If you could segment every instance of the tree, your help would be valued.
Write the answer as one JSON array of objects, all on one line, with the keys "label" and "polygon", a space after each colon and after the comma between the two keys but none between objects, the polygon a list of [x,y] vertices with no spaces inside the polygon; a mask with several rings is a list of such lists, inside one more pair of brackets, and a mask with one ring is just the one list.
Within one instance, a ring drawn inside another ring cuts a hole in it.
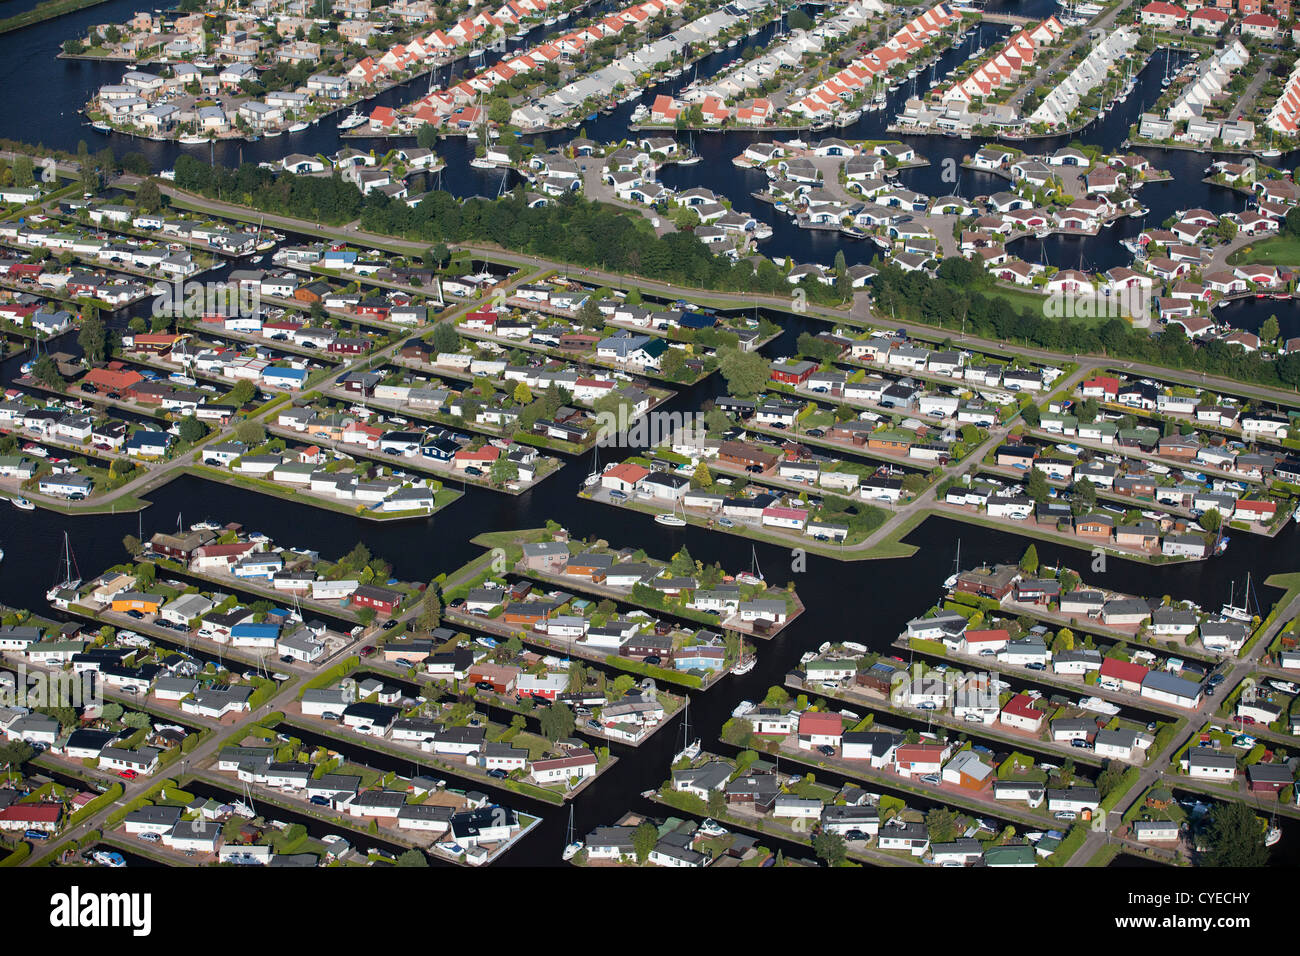
[{"label": "tree", "polygon": [[1072,510],[1076,516],[1086,514],[1095,508],[1097,500],[1096,487],[1088,478],[1080,478],[1073,485],[1071,502]]},{"label": "tree", "polygon": [[1074,636],[1072,631],[1068,628],[1061,628],[1057,633],[1054,639],[1052,647],[1053,653],[1058,653],[1074,650]]},{"label": "tree", "polygon": [[743,352],[736,348],[727,347],[718,349],[718,355],[721,373],[731,394],[740,398],[750,398],[765,387],[770,378],[770,364],[763,356],[756,352]]},{"label": "tree", "polygon": [[1264,828],[1253,810],[1244,804],[1235,802],[1225,802],[1217,805],[1203,842],[1206,848],[1201,858],[1202,865],[1218,867],[1261,867],[1268,862],[1269,853],[1263,842]]},{"label": "tree", "polygon": [[489,110],[488,117],[491,122],[498,125],[505,125],[509,123],[512,112],[512,108],[508,99],[504,97],[494,97],[489,104]]},{"label": "tree", "polygon": [[847,849],[844,839],[841,835],[827,831],[817,833],[813,841],[813,846],[816,856],[828,866],[833,867],[841,865],[847,857]]},{"label": "tree", "polygon": [[182,441],[192,444],[201,440],[207,433],[207,426],[198,420],[196,416],[192,415],[183,418],[178,427],[178,434]]},{"label": "tree", "polygon": [[691,479],[691,484],[693,488],[709,488],[713,483],[713,477],[707,464],[703,459],[697,465]]},{"label": "tree", "polygon": [[925,820],[929,837],[932,843],[947,843],[955,840],[958,832],[958,814],[945,807],[937,807],[927,812]]},{"label": "tree", "polygon": [[13,181],[14,185],[20,187],[31,187],[35,184],[34,167],[31,157],[25,154],[19,154],[15,159],[12,167]]},{"label": "tree", "polygon": [[40,356],[33,367],[31,377],[37,382],[50,389],[61,390],[66,387],[66,383],[58,369],[57,362],[47,353]]},{"label": "tree", "polygon": [[454,326],[446,322],[440,322],[434,326],[430,344],[435,353],[450,353],[458,351],[460,347],[460,338]]},{"label": "tree", "polygon": [[265,427],[259,421],[247,420],[240,423],[236,428],[234,434],[239,441],[250,447],[260,446],[266,439]]},{"label": "tree", "polygon": [[238,408],[243,407],[253,400],[257,392],[255,384],[250,379],[241,379],[228,392],[225,400]]},{"label": "tree", "polygon": [[122,542],[124,549],[133,557],[139,556],[143,549],[142,541],[133,535],[128,534],[123,537]]},{"label": "tree", "polygon": [[417,849],[412,848],[400,854],[397,858],[396,865],[400,867],[428,867],[428,860],[424,853]]},{"label": "tree", "polygon": [[161,210],[163,203],[161,193],[155,181],[151,179],[145,179],[137,189],[135,200],[137,210],[142,213],[155,213]]},{"label": "tree", "polygon": [[1045,473],[1036,467],[1032,467],[1026,485],[1026,494],[1037,503],[1041,504],[1049,498],[1051,490]]},{"label": "tree", "polygon": [[1200,515],[1199,524],[1207,531],[1211,533],[1217,533],[1222,524],[1222,517],[1217,508],[1211,508]]},{"label": "tree", "polygon": [[566,737],[572,734],[576,725],[576,720],[573,712],[566,704],[552,703],[539,714],[539,720],[541,732],[549,741],[554,742],[562,737]]},{"label": "tree", "polygon": [[440,596],[436,587],[431,584],[425,589],[419,621],[420,629],[431,630],[439,625],[441,620],[442,604]]},{"label": "tree", "polygon": [[1278,338],[1280,330],[1279,323],[1276,315],[1270,315],[1261,325],[1259,333],[1259,337],[1262,344],[1273,344]]},{"label": "tree", "polygon": [[1021,413],[1024,420],[1027,425],[1032,428],[1037,428],[1041,423],[1041,412],[1038,406],[1030,402],[1021,409]]},{"label": "tree", "polygon": [[520,405],[529,405],[533,400],[533,396],[526,382],[521,380],[517,384],[513,393],[513,398],[516,403]]},{"label": "tree", "polygon": [[1020,561],[1019,568],[1028,574],[1032,575],[1037,573],[1039,566],[1039,559],[1035,544],[1031,543],[1026,550]]},{"label": "tree", "polygon": [[632,838],[633,848],[638,864],[644,864],[655,847],[658,841],[658,829],[653,823],[646,821],[638,825],[633,834]]}]

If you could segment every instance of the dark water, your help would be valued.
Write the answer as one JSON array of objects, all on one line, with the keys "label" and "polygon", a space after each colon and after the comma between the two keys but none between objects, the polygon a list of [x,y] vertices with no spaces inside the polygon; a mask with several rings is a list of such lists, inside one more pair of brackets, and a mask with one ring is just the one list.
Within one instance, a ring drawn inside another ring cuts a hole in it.
[{"label": "dark water", "polygon": [[[749,544],[727,535],[656,525],[649,516],[619,512],[576,498],[589,462],[570,458],[565,468],[522,496],[511,497],[469,487],[463,500],[428,520],[376,525],[198,478],[183,477],[154,492],[142,519],[133,514],[67,518],[44,512],[0,511],[0,541],[7,553],[0,580],[0,603],[42,609],[44,591],[54,582],[66,529],[85,577],[124,559],[123,535],[174,529],[177,519],[237,521],[282,543],[312,547],[328,557],[344,554],[359,540],[393,564],[394,576],[422,581],[453,570],[481,552],[468,539],[481,531],[536,527],[553,518],[577,536],[601,537],[666,558],[686,544],[694,557],[735,571],[750,564]],[[753,548],[766,579],[781,585],[792,579],[809,610],[775,640],[760,644],[758,666],[748,676],[727,678],[710,692],[695,695],[691,730],[710,748],[738,700],[760,700],[797,662],[800,654],[828,640],[852,640],[883,650],[905,624],[938,597],[960,538],[964,565],[1018,559],[1028,542],[1013,534],[931,518],[908,537],[919,553],[906,560],[846,564],[809,555],[802,571],[790,550],[760,543]],[[97,149],[109,140],[80,125],[78,110],[95,86],[120,78],[122,66],[53,60],[60,41],[91,23],[123,21],[136,9],[125,0],[117,1],[0,39],[0,87],[24,89],[24,106],[0,112],[0,134],[73,150],[82,137]],[[1250,570],[1265,606],[1276,596],[1257,583],[1270,573],[1296,568],[1297,533],[1290,525],[1274,540],[1234,534],[1229,559],[1161,569],[1112,558],[1106,574],[1087,576],[1097,583],[1138,593],[1188,598],[1210,607]],[[763,247],[766,253],[829,262],[841,243],[850,262],[866,259],[864,246],[798,230],[747,195],[751,185],[729,160],[760,134],[720,133],[694,137],[705,163],[663,173],[671,185],[708,185],[772,224],[778,233]],[[611,745],[621,760],[575,801],[578,833],[615,821],[627,808],[652,809],[638,795],[663,781],[681,738],[679,717],[638,749]],[[1176,185],[1145,186],[1140,195],[1155,223],[1179,207],[1240,208],[1240,198],[1199,184],[1205,154],[1153,151],[1155,164],[1175,172]],[[1054,265],[1103,268],[1129,261],[1114,240],[1138,230],[1126,221],[1094,239],[1048,239],[1042,252]],[[542,813],[546,822],[508,854],[506,862],[519,865],[555,865],[565,841],[566,811],[530,807],[528,800],[505,794],[507,802]],[[934,195],[953,191],[938,179],[942,159],[972,152],[979,144],[934,136],[910,139],[935,165],[902,175],[905,184]],[[1159,93],[1159,78],[1149,68],[1136,95],[1088,134],[1086,139],[1117,149],[1130,121]],[[442,185],[462,195],[497,192],[492,175],[469,169],[466,145],[451,140],[438,147],[449,163]],[[273,159],[285,152],[332,152],[339,144],[334,130],[315,127],[300,140],[288,136],[242,147],[245,160]],[[679,394],[663,411],[690,411],[722,392],[722,381],[716,376]],[[178,145],[111,138],[117,151],[142,150],[159,169],[172,164]],[[787,331],[765,350],[768,355],[789,354],[800,331],[827,327],[801,316],[779,315]],[[1087,569],[1087,553],[1038,541],[1041,561]],[[589,124],[588,135],[600,139],[620,138],[630,104]],[[880,136],[888,114],[880,112],[837,134],[847,138]],[[963,173],[958,189],[964,196],[992,192],[996,186]],[[393,105],[424,93],[427,79],[378,99]],[[1050,11],[1050,4],[1039,2],[1004,7],[1038,17]],[[705,60],[700,75],[729,63],[738,49]],[[0,379],[12,381],[21,358],[0,364]],[[802,855],[809,853],[764,835],[763,843]],[[227,145],[218,160],[237,162],[240,147]],[[1029,242],[1020,254],[1032,260],[1039,254]],[[76,352],[71,336],[58,347]],[[365,757],[377,767],[390,758]],[[547,138],[562,143],[570,133]]]}]

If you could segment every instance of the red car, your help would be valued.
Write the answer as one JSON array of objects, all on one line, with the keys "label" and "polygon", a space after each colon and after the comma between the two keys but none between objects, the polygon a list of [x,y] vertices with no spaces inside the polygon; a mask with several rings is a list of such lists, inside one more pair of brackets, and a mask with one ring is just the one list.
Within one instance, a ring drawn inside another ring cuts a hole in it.
[{"label": "red car", "polygon": [[118,776],[127,780],[133,780],[138,777],[138,773],[131,769],[126,769],[118,773]]}]

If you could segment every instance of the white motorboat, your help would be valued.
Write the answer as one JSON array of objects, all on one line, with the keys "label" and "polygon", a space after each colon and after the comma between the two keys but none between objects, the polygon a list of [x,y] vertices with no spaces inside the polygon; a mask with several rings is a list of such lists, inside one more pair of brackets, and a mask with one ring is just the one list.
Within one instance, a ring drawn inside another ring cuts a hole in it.
[{"label": "white motorboat", "polygon": [[292,125],[288,128],[288,132],[295,133],[306,131],[310,127],[310,123],[303,121],[305,122],[299,122]]},{"label": "white motorboat", "polygon": [[16,509],[23,511],[34,511],[36,507],[31,501],[23,497],[16,497],[11,499],[11,502]]},{"label": "white motorboat", "polygon": [[738,718],[742,717],[756,709],[756,705],[753,701],[743,700],[735,707],[731,713],[732,717]]},{"label": "white motorboat", "polygon": [[1081,699],[1078,704],[1080,708],[1100,713],[1111,715],[1118,714],[1120,710],[1119,707],[1109,702],[1094,696]]},{"label": "white motorboat", "polygon": [[276,130],[271,130],[267,131],[262,135],[266,138],[273,138],[277,137],[281,135],[283,131],[278,129]]},{"label": "white motorboat", "polygon": [[348,130],[367,122],[367,118],[361,114],[354,108],[350,114],[338,123],[338,128],[342,130]]},{"label": "white motorboat", "polygon": [[178,143],[186,145],[205,144],[209,142],[208,136],[188,134],[178,137]]}]

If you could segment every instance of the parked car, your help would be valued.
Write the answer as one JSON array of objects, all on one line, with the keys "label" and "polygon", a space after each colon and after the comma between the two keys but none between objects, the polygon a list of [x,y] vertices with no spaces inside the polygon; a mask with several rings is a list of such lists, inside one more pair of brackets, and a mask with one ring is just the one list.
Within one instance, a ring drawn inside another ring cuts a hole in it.
[{"label": "parked car", "polygon": [[822,745],[817,748],[821,754],[829,757],[835,755],[835,748],[829,745]]},{"label": "parked car", "polygon": [[933,785],[940,785],[942,781],[940,775],[931,773],[932,774],[927,774],[920,777],[921,782]]},{"label": "parked car", "polygon": [[495,768],[488,771],[487,775],[494,778],[503,780],[507,778],[507,772],[499,768]]},{"label": "parked car", "polygon": [[1063,821],[1072,821],[1077,819],[1077,812],[1070,810],[1058,810],[1053,815],[1055,819]]},{"label": "parked car", "polygon": [[134,780],[139,776],[138,772],[131,769],[126,769],[118,772],[118,776],[127,780]]}]

